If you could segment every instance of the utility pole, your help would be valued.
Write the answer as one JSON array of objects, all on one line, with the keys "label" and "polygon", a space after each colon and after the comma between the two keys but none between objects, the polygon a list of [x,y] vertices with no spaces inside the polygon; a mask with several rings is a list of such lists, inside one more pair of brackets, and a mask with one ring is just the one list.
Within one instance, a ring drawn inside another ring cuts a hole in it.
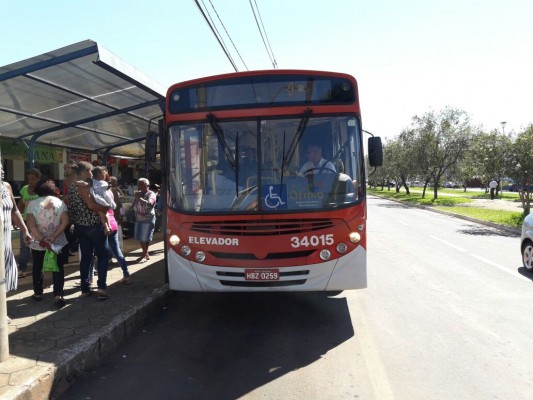
[{"label": "utility pole", "polygon": [[[505,134],[505,126],[507,122],[505,121],[501,121],[503,122],[500,122],[502,129],[502,135],[504,138]],[[500,182],[501,198],[503,198],[503,182],[501,178],[500,177]]]},{"label": "utility pole", "polygon": [[502,127],[502,133],[504,136],[505,132],[505,125],[508,123],[505,121],[503,121],[500,123]]}]

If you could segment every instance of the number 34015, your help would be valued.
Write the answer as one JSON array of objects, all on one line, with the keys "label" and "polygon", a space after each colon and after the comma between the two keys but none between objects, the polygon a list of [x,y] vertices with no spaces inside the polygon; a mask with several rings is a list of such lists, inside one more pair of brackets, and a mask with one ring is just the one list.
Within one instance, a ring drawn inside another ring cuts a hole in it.
[{"label": "number 34015", "polygon": [[293,237],[289,240],[291,240],[291,245],[293,248],[315,246],[319,246],[332,245],[334,242],[333,234],[327,234],[325,235],[318,235],[299,237]]}]

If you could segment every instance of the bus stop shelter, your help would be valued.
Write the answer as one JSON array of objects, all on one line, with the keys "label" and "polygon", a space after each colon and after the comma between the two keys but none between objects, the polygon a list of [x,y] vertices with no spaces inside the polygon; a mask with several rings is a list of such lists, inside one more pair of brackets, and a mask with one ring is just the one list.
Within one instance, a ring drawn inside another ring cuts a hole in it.
[{"label": "bus stop shelter", "polygon": [[36,144],[66,148],[72,150],[101,154],[105,164],[108,156],[121,156],[135,158],[143,158],[145,154],[145,139],[148,131],[157,131],[157,123],[162,114],[166,89],[92,40],[86,40],[0,68],[0,139],[24,142],[28,149],[29,166],[33,167]]}]

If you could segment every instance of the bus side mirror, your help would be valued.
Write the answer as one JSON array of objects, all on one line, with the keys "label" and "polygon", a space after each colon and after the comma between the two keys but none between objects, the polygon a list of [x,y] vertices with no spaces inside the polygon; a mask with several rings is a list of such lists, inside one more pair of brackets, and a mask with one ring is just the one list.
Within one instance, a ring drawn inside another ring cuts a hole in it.
[{"label": "bus side mirror", "polygon": [[383,151],[381,139],[380,137],[369,137],[368,140],[368,155],[369,165],[373,167],[382,166],[383,162]]},{"label": "bus side mirror", "polygon": [[147,163],[151,163],[156,161],[157,153],[157,143],[158,133],[153,131],[152,131],[147,132],[145,147],[145,155],[146,161]]}]

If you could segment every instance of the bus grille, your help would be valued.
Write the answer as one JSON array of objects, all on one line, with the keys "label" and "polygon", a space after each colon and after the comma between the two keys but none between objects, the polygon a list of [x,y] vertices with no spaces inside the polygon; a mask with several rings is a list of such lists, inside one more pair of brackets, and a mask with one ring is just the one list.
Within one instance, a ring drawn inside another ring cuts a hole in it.
[{"label": "bus grille", "polygon": [[235,221],[215,222],[197,222],[192,224],[191,230],[194,231],[207,234],[234,236],[264,236],[298,234],[332,228],[334,225],[332,221],[328,219],[321,219],[305,220],[296,219],[292,220],[270,220],[266,221],[262,220]]},{"label": "bus grille", "polygon": [[[306,257],[312,254],[316,250],[307,250],[303,251],[288,252],[276,253],[269,253],[261,260],[273,260],[293,258]],[[239,253],[217,252],[211,251],[210,254],[219,259],[228,259],[251,260],[260,260],[252,253]]]}]

